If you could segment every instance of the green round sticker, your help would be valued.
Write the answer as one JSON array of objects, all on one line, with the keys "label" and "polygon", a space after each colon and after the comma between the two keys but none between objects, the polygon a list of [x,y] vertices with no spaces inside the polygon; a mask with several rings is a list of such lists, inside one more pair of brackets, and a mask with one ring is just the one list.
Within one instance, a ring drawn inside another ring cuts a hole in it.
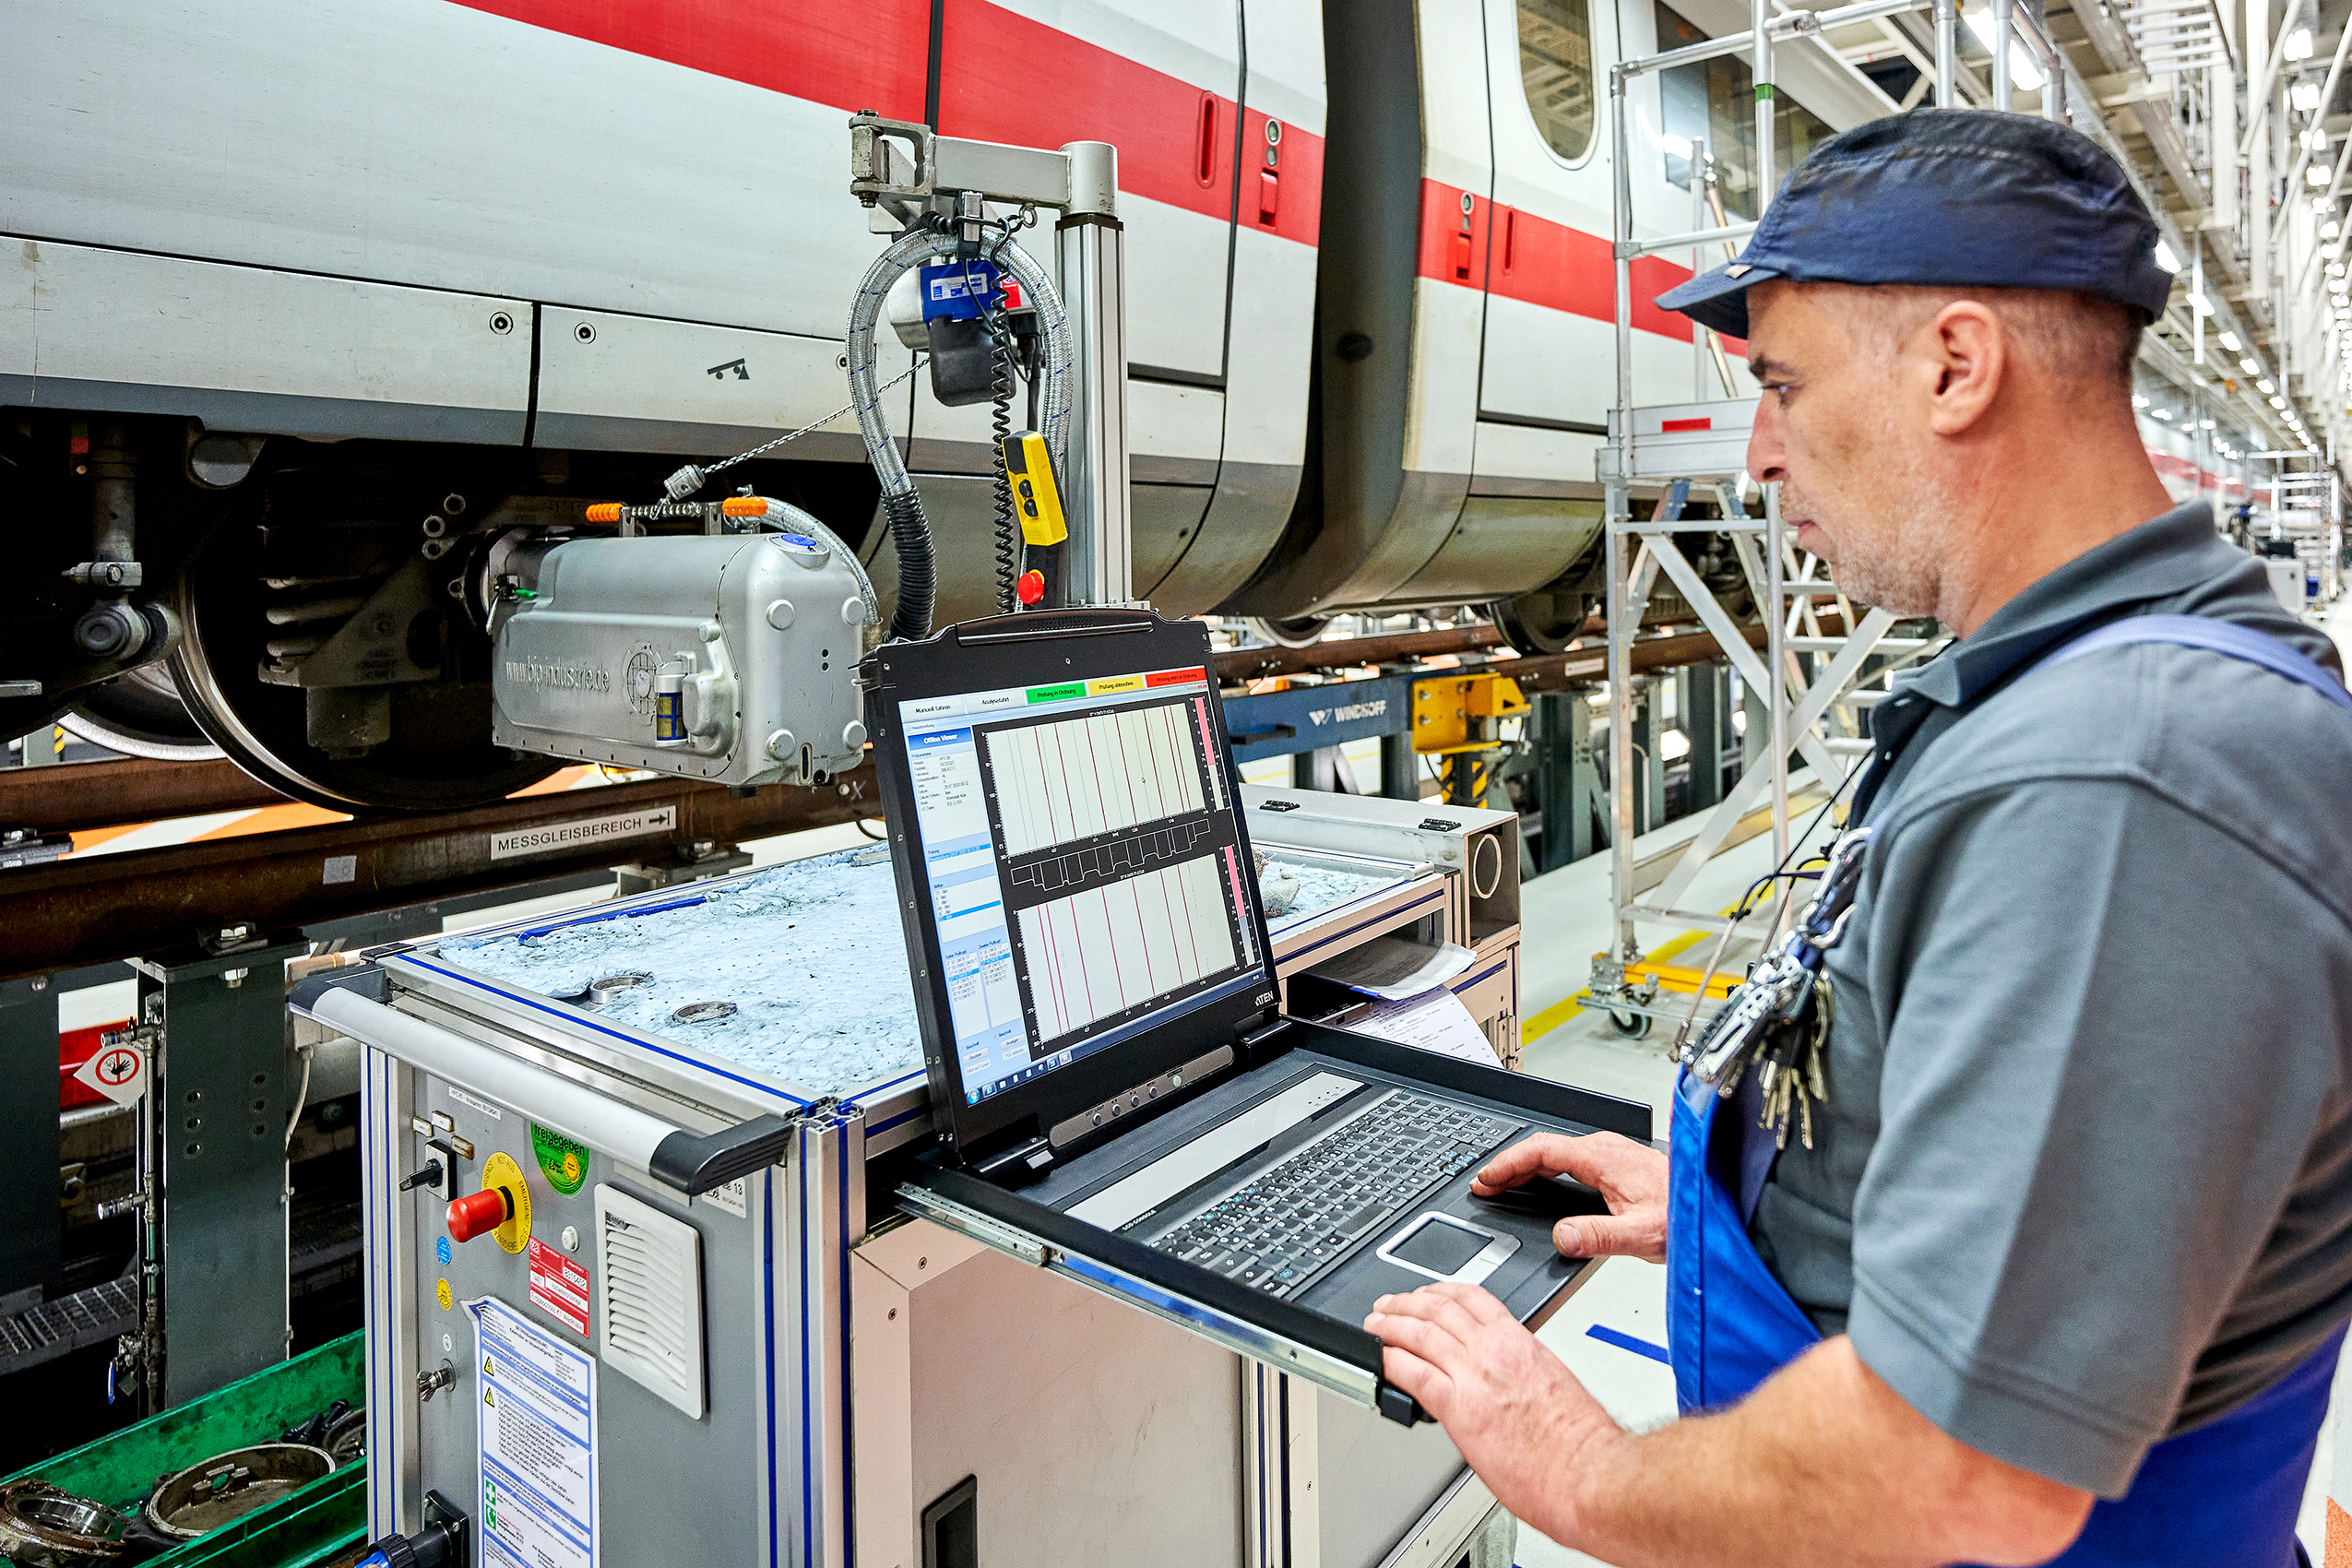
[{"label": "green round sticker", "polygon": [[530,1136],[537,1161],[553,1189],[562,1195],[576,1194],[587,1180],[590,1155],[588,1147],[532,1123],[530,1126]]}]

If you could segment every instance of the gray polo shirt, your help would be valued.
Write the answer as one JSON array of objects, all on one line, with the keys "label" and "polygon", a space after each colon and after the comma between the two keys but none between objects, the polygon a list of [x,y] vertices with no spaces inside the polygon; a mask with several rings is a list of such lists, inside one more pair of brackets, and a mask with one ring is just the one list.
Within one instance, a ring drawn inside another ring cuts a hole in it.
[{"label": "gray polo shirt", "polygon": [[2019,673],[2037,656],[2089,626],[2136,612],[2206,614],[2267,631],[2338,671],[2330,640],[2281,610],[2258,563],[2217,538],[2202,502],[2166,514],[2051,572],[1913,678],[1877,712],[1882,748],[1917,730],[1868,814],[1876,830],[1846,939],[1832,954],[1831,1099],[1809,1151],[1793,1137],[1766,1183],[1751,1228],[1764,1259],[1824,1334],[1847,1333],[1865,1363],[1939,1427],[1984,1453],[2104,1496],[2121,1495],[2150,1445],[2227,1413],[2310,1354],[2352,1309],[2352,719],[2290,680],[2234,658],[2170,645],[2132,645]]}]

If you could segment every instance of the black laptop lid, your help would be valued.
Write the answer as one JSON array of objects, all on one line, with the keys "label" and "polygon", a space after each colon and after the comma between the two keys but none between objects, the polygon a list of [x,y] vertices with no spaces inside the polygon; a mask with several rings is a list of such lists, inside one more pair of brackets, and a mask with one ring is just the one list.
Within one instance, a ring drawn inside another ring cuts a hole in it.
[{"label": "black laptop lid", "polygon": [[956,1158],[976,1158],[1229,1042],[1276,1005],[1277,982],[1205,625],[1132,611],[1080,610],[997,617],[954,625],[920,643],[889,643],[861,666],[870,732],[888,823],[937,1127]]}]

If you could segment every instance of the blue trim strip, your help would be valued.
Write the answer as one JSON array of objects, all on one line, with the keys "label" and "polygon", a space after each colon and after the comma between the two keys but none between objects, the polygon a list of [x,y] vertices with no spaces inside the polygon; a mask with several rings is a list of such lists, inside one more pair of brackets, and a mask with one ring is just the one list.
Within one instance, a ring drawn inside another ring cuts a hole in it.
[{"label": "blue trim strip", "polygon": [[1670,1364],[1669,1353],[1665,1348],[1651,1342],[1595,1323],[1586,1331],[1586,1336],[1603,1343],[1646,1357],[1662,1364]]},{"label": "blue trim strip", "polygon": [[885,1132],[906,1123],[929,1114],[931,1107],[925,1106],[907,1111],[886,1121],[868,1126],[867,1134],[869,1139],[879,1133]]},{"label": "blue trim strip", "polygon": [[605,910],[522,930],[512,933],[514,940],[522,942],[572,927],[627,918],[633,919],[685,908],[695,907],[707,901],[705,896],[698,895],[638,908]]},{"label": "blue trim strip", "polygon": [[808,1193],[808,1127],[804,1122],[795,1136],[795,1158],[790,1168],[794,1184],[797,1224],[793,1248],[798,1267],[798,1310],[800,1350],[801,1443],[803,1527],[802,1547],[803,1562],[816,1560],[814,1501],[814,1481],[812,1468],[811,1349],[810,1340]]},{"label": "blue trim strip", "polygon": [[1302,956],[1384,921],[1393,920],[1420,909],[1424,905],[1443,902],[1443,892],[1440,887],[1415,903],[1395,909],[1294,951],[1278,961],[1289,965]]},{"label": "blue trim strip", "polygon": [[856,1562],[855,1538],[853,1408],[850,1401],[852,1348],[850,1249],[847,1236],[851,1224],[847,1209],[849,1194],[850,1174],[845,1119],[837,1115],[839,1190],[842,1211],[836,1233],[840,1237],[838,1324],[840,1338],[840,1381],[836,1393],[839,1402],[844,1466],[841,1477],[844,1540],[841,1560],[845,1564]]},{"label": "blue trim strip", "polygon": [[1457,979],[1449,983],[1449,989],[1458,992],[1462,988],[1480,982],[1509,967],[1510,960],[1506,959],[1478,974]]},{"label": "blue trim strip", "polygon": [[775,1196],[772,1170],[761,1172],[761,1273],[764,1326],[762,1345],[766,1385],[765,1414],[766,1431],[768,1523],[770,1541],[770,1568],[781,1568],[786,1560],[785,1544],[779,1538],[782,1522],[778,1484],[776,1361],[774,1249]]}]

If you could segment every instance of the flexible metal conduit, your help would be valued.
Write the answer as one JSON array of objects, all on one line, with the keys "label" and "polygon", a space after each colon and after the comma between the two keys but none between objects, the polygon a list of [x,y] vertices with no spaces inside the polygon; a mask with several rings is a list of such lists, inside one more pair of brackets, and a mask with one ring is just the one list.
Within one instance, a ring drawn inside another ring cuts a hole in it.
[{"label": "flexible metal conduit", "polygon": [[[891,437],[877,389],[874,332],[891,286],[903,273],[936,256],[952,255],[959,244],[954,235],[921,227],[907,233],[879,255],[861,280],[851,309],[846,340],[849,390],[868,454],[882,485],[882,500],[898,557],[899,596],[887,635],[896,641],[926,636],[936,587],[932,538],[918,492]],[[983,250],[1021,285],[1025,299],[1039,310],[1045,346],[1039,415],[1058,471],[1067,471],[1067,395],[1071,356],[1069,327],[1058,291],[1035,259],[1010,241]]]}]

